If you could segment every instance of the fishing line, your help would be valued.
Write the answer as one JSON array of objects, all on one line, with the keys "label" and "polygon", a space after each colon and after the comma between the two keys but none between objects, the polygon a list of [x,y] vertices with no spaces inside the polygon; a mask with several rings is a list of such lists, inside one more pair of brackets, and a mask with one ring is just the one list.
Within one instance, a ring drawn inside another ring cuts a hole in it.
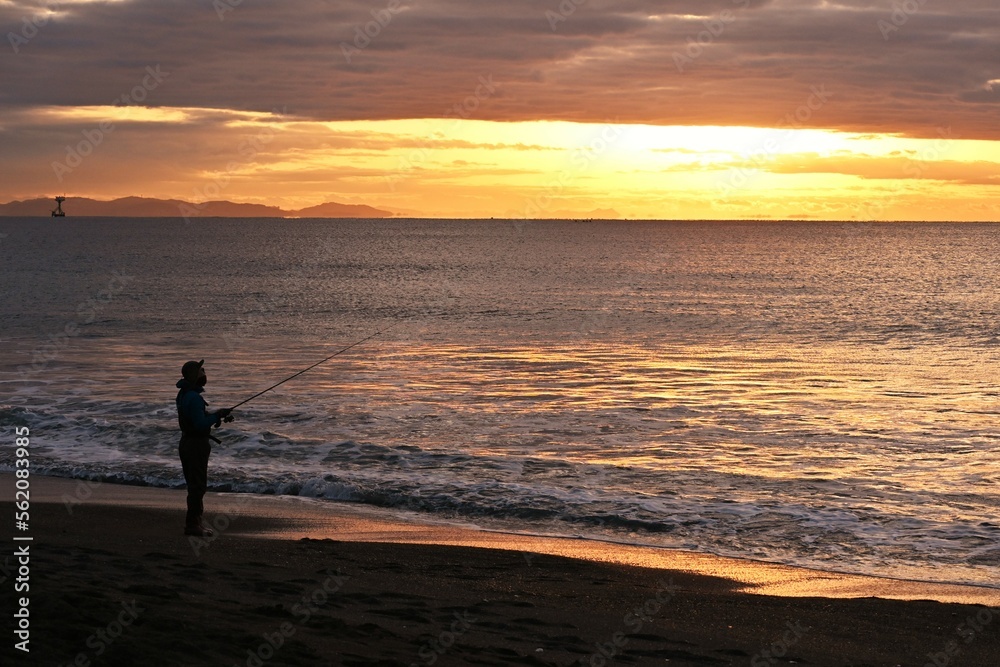
[{"label": "fishing line", "polygon": [[399,325],[402,322],[398,321],[397,322],[374,333],[350,345],[339,350],[333,354],[318,362],[288,377],[232,407],[231,410],[235,410],[238,407],[270,391],[296,377],[322,364],[347,351]]}]

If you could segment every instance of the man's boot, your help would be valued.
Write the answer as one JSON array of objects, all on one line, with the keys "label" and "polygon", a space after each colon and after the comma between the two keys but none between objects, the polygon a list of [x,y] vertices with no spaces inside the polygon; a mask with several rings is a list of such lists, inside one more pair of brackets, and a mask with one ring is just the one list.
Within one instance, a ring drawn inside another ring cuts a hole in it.
[{"label": "man's boot", "polygon": [[186,521],[186,526],[184,532],[185,535],[189,535],[201,537],[210,537],[214,535],[214,532],[202,522],[201,515],[196,517],[192,517],[189,515]]},{"label": "man's boot", "polygon": [[214,532],[204,521],[202,515],[199,515],[197,522],[198,525],[203,532],[205,536],[213,536]]}]

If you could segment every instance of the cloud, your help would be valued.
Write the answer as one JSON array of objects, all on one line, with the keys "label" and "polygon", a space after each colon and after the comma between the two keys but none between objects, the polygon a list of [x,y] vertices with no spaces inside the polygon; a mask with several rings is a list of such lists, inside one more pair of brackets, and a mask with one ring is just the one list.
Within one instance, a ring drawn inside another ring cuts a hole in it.
[{"label": "cloud", "polygon": [[[69,187],[76,193],[110,197],[140,192],[153,196],[193,198],[209,183],[225,179],[224,197],[299,206],[334,196],[408,206],[485,198],[505,207],[573,164],[572,147],[550,141],[549,126],[533,130],[518,121],[576,121],[578,146],[589,145],[606,124],[628,124],[632,130],[566,188],[575,197],[586,189],[597,207],[605,193],[625,193],[689,217],[726,172],[754,151],[769,151],[767,164],[745,163],[763,172],[758,200],[771,182],[812,174],[857,177],[869,187],[889,187],[896,177],[986,192],[998,184],[993,163],[970,154],[977,138],[989,160],[999,137],[1000,67],[994,52],[1000,36],[1000,6],[993,0],[900,3],[896,0],[511,0],[491,3],[468,0],[145,0],[60,2],[1,0],[0,170],[4,175],[0,196],[24,198]],[[807,137],[802,148],[785,137],[788,127],[939,140],[946,132],[965,141],[962,155],[830,153]],[[705,137],[698,146],[667,142],[642,149],[655,136],[650,125],[727,138],[721,126],[783,127],[764,134],[778,139],[777,156],[758,139],[715,142]],[[58,181],[52,168],[104,122],[114,125],[82,167]],[[150,67],[164,73],[162,82],[137,96]],[[682,188],[693,192],[682,210],[671,203]],[[494,121],[487,128],[466,132],[479,121]],[[790,209],[776,200],[768,215]],[[642,212],[621,199],[615,208]],[[641,187],[621,178],[633,171]],[[659,202],[657,187],[672,193]],[[614,163],[626,156],[639,163]]]},{"label": "cloud", "polygon": [[[314,121],[438,117],[474,93],[480,76],[492,75],[498,89],[490,104],[477,109],[476,118],[499,120],[555,119],[600,122],[610,119],[657,124],[771,125],[804,103],[812,86],[827,85],[834,99],[806,122],[807,126],[932,136],[938,127],[952,125],[968,137],[995,138],[1000,131],[994,120],[1000,98],[986,84],[1000,77],[994,54],[1000,31],[1000,7],[988,0],[926,3],[912,14],[895,15],[889,1],[752,0],[588,0],[563,17],[559,1],[513,0],[497,4],[452,0],[403,0],[395,12],[389,2],[307,0],[242,2],[220,17],[210,2],[190,0],[134,0],[130,2],[73,4],[49,20],[17,53],[5,52],[0,108],[104,105],[135,86],[146,66],[160,64],[171,76],[145,103],[154,106],[265,111],[276,105]],[[0,5],[0,23],[16,34],[23,18],[41,10],[42,2],[11,2]],[[678,54],[690,59],[682,72],[674,64]],[[885,38],[879,21],[897,28]],[[343,45],[357,50],[347,63]],[[552,26],[547,12],[565,18]]]},{"label": "cloud", "polygon": [[917,156],[872,157],[868,156],[820,156],[815,153],[781,156],[762,165],[748,162],[738,166],[747,168],[760,167],[772,173],[787,174],[838,174],[856,176],[863,179],[896,180],[924,179],[972,185],[1000,185],[1000,163],[987,161],[965,162],[950,160],[924,160]]}]

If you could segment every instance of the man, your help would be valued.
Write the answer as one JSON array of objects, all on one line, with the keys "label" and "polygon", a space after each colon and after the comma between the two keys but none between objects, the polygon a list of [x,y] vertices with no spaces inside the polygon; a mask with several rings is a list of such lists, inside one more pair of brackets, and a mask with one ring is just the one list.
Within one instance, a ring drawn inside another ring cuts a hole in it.
[{"label": "man", "polygon": [[217,441],[211,434],[211,426],[219,427],[223,419],[228,422],[232,422],[231,409],[223,409],[210,413],[206,410],[207,403],[201,395],[207,382],[207,376],[203,368],[204,360],[186,362],[182,368],[182,379],[175,384],[179,389],[176,401],[179,423],[182,434],[179,446],[179,453],[187,488],[187,510],[184,534],[204,537],[213,535],[213,531],[202,523],[203,501],[207,488],[208,462],[211,450],[210,438]]}]

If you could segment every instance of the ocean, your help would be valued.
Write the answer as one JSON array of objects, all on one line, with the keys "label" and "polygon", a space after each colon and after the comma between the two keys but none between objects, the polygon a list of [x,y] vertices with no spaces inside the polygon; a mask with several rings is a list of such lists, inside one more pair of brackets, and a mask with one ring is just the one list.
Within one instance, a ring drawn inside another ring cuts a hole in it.
[{"label": "ocean", "polygon": [[237,409],[235,422],[219,430],[210,465],[211,490],[306,496],[324,502],[366,503],[433,520],[497,529],[681,549],[864,574],[1000,587],[1000,447],[997,440],[997,354],[1000,349],[1000,226],[992,224],[370,220],[0,219],[0,434],[0,470],[13,470],[15,425],[30,427],[32,473],[168,487],[182,486],[174,396],[182,363],[204,357],[211,407],[228,407],[376,331],[389,330]]}]

